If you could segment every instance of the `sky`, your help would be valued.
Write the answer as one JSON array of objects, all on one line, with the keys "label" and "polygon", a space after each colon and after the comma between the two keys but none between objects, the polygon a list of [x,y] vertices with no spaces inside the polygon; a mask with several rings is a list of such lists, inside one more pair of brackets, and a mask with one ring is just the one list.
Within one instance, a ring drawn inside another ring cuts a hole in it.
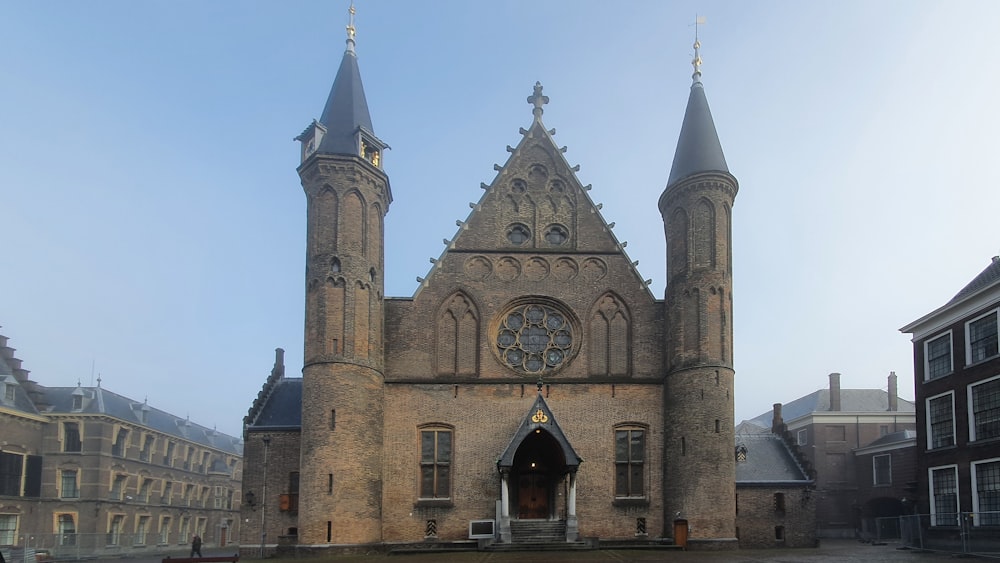
[{"label": "sky", "polygon": [[[357,53],[375,133],[391,146],[384,160],[395,198],[386,218],[386,296],[409,297],[480,195],[532,117],[526,98],[539,80],[550,99],[543,117],[603,212],[657,298],[664,297],[665,242],[656,202],[666,183],[690,86],[696,15],[706,17],[700,28],[703,80],[727,162],[741,186],[733,209],[735,403],[738,422],[828,385],[828,373],[841,372],[843,388],[884,388],[890,370],[899,375],[901,397],[913,400],[913,346],[899,328],[944,304],[1000,253],[994,220],[1000,196],[987,175],[996,159],[1000,81],[1000,3],[988,1],[658,1],[518,0],[487,2],[357,0]],[[303,340],[305,199],[296,171],[300,151],[293,138],[321,113],[345,46],[348,1],[118,0],[63,2],[0,2],[0,330],[35,381],[46,386],[101,386],[235,437],[281,346],[289,376],[300,375]]]}]

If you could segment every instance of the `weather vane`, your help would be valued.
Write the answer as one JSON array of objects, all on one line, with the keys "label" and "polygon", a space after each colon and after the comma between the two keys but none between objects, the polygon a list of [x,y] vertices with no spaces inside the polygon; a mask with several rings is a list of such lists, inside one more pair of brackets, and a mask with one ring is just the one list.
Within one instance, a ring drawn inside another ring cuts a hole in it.
[{"label": "weather vane", "polygon": [[701,73],[700,69],[702,62],[699,51],[700,47],[700,42],[698,36],[698,31],[699,25],[703,25],[707,22],[705,16],[696,16],[694,25],[695,29],[695,40],[693,45],[694,49],[694,57],[692,61],[695,76],[700,76]]},{"label": "weather vane", "polygon": [[356,29],[354,25],[354,16],[356,12],[353,1],[352,1],[349,8],[349,23],[346,28],[348,36],[349,41],[354,41],[356,32]]}]

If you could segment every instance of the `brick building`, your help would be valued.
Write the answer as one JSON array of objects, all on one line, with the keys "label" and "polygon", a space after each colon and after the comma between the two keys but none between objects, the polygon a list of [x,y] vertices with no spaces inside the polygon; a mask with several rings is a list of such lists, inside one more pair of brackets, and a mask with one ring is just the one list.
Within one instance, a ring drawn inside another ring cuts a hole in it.
[{"label": "brick building", "polygon": [[200,534],[208,546],[225,546],[238,538],[242,451],[241,440],[204,427],[102,388],[98,379],[98,386],[46,387],[33,382],[5,338],[0,335],[0,547],[13,552],[25,547],[49,549],[55,557],[69,559],[103,558],[184,550],[195,533]]},{"label": "brick building", "polygon": [[998,342],[998,308],[1000,304],[1000,257],[994,257],[989,265],[964,288],[944,305],[902,328],[902,332],[912,334],[917,412],[918,492],[916,509],[919,514],[929,514],[927,539],[959,537],[962,526],[972,526],[960,535],[988,535],[995,539],[1000,528],[1000,346]]},{"label": "brick building", "polygon": [[[872,462],[870,453],[863,453],[876,441],[894,433],[916,429],[914,404],[897,397],[897,377],[894,372],[888,376],[887,389],[840,389],[840,373],[829,374],[829,388],[819,390],[783,405],[777,402],[773,409],[748,421],[762,427],[784,424],[795,443],[802,451],[806,462],[815,472],[816,525],[818,537],[856,537],[863,528],[864,514],[899,515],[905,513],[904,493],[887,499],[882,488],[872,488],[868,477]],[[891,481],[899,485],[909,483],[912,489],[914,479],[912,465],[897,463],[892,469]]]},{"label": "brick building", "polygon": [[667,290],[663,300],[654,296],[606,222],[542,119],[547,98],[538,83],[529,99],[533,118],[491,182],[413,297],[383,296],[383,221],[394,196],[382,161],[386,144],[375,135],[357,66],[353,26],[349,26],[347,47],[321,117],[302,131],[299,173],[307,202],[306,300],[303,378],[285,378],[281,355],[246,417],[246,471],[242,542],[268,552],[276,546],[358,545],[425,541],[458,542],[481,537],[501,544],[519,541],[525,533],[571,544],[590,538],[625,541],[677,540],[691,547],[736,548],[733,390],[731,208],[739,186],[727,167],[705,95],[698,58],[672,166],[662,165],[667,184],[658,202],[665,229]]},{"label": "brick building", "polygon": [[769,430],[744,420],[736,429],[736,489],[737,493],[736,514],[737,534],[741,548],[760,548],[783,547],[796,548],[817,546],[816,525],[816,505],[813,493],[815,485],[813,470],[779,418]]}]

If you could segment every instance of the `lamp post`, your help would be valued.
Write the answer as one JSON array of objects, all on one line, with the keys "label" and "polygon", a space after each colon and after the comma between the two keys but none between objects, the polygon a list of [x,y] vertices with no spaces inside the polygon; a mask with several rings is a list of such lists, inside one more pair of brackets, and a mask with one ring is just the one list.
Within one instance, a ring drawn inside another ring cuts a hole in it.
[{"label": "lamp post", "polygon": [[266,491],[267,483],[267,475],[268,453],[270,437],[266,436],[262,438],[263,446],[264,444],[263,466],[262,493],[260,500],[261,518],[261,534],[260,557],[263,558],[265,553],[266,527],[265,529],[266,501],[267,495]]}]

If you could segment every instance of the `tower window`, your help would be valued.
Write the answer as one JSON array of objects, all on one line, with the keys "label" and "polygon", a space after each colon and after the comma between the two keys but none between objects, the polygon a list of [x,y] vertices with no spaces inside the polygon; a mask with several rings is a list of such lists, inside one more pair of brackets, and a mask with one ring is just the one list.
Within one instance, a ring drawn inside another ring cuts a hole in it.
[{"label": "tower window", "polygon": [[331,262],[331,266],[330,268],[331,272],[337,273],[341,272],[341,264],[338,258],[333,258]]}]

